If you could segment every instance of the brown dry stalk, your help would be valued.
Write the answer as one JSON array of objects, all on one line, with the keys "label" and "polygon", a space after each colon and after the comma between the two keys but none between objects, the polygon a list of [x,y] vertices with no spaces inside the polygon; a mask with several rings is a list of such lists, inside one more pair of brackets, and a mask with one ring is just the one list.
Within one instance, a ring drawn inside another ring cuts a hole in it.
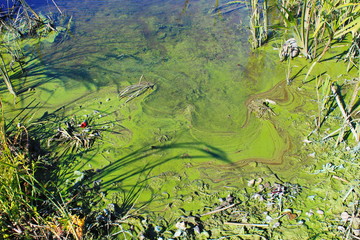
[{"label": "brown dry stalk", "polygon": [[251,227],[255,227],[268,228],[269,226],[269,224],[258,224],[246,223],[230,222],[226,222],[223,224],[228,225],[244,226]]},{"label": "brown dry stalk", "polygon": [[335,99],[339,107],[344,119],[346,123],[349,127],[355,138],[356,142],[359,142],[359,135],[353,126],[351,122],[351,117],[346,111],[342,103],[339,95],[337,91],[337,89],[335,85],[332,85],[331,88],[332,93],[335,95]]},{"label": "brown dry stalk", "polygon": [[233,204],[232,204],[226,207],[219,209],[206,213],[205,213],[199,216],[202,216],[200,217],[212,214],[223,211],[230,208],[235,206],[237,204],[235,203]]},{"label": "brown dry stalk", "polygon": [[332,178],[339,180],[346,183],[351,183],[349,181],[343,178],[339,177],[335,175],[332,175]]}]

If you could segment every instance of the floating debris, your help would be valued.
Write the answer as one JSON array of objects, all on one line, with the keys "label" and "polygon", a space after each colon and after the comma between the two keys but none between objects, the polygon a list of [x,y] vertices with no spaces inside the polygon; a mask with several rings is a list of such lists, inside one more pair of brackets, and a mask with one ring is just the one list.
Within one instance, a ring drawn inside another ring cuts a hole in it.
[{"label": "floating debris", "polygon": [[296,41],[295,38],[290,38],[284,43],[281,49],[279,56],[281,61],[283,61],[290,57],[290,58],[294,58],[294,57],[298,56],[298,55],[300,51]]},{"label": "floating debris", "polygon": [[246,7],[246,2],[244,1],[231,1],[224,4],[217,6],[212,9],[211,8],[210,14],[215,15],[220,13],[221,14],[225,14],[241,9]]},{"label": "floating debris", "polygon": [[[92,132],[90,128],[86,128],[89,124],[88,121],[83,121],[81,124],[77,125],[73,119],[65,122],[66,127],[59,127],[56,132],[52,137],[48,139],[48,146],[52,145],[55,141],[58,144],[67,144],[72,150],[72,151],[81,149],[82,148],[86,149],[90,148],[93,144],[96,138],[100,136],[100,135],[97,131],[93,131]],[[77,126],[84,129],[81,131],[76,128]]]},{"label": "floating debris", "polygon": [[126,103],[135,98],[141,95],[147,91],[149,89],[154,89],[155,83],[147,82],[148,81],[142,82],[143,77],[144,78],[145,78],[143,74],[139,79],[139,83],[135,84],[129,86],[124,88],[119,94],[119,97],[122,98],[128,97],[128,99],[124,102]]},{"label": "floating debris", "polygon": [[88,124],[86,120],[82,122],[79,126],[79,127],[84,128],[85,128],[89,125]]}]

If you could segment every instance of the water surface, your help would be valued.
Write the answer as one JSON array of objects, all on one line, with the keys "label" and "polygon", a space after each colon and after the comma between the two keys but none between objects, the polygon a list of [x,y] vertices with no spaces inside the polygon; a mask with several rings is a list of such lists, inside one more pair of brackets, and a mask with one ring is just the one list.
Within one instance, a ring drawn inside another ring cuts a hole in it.
[{"label": "water surface", "polygon": [[[169,191],[172,198],[185,190],[174,190],[176,186],[201,179],[224,185],[236,185],[244,165],[250,162],[260,162],[270,164],[279,164],[283,162],[291,148],[290,138],[275,116],[259,118],[249,111],[248,105],[252,100],[269,98],[277,103],[275,110],[280,117],[285,107],[292,103],[293,94],[282,81],[283,69],[279,67],[275,53],[265,54],[260,51],[251,51],[248,41],[248,12],[245,6],[225,14],[212,14],[215,1],[173,1],[167,0],[147,1],[143,0],[133,1],[108,0],[100,1],[73,1],[57,0],[58,7],[72,19],[72,30],[66,38],[59,38],[53,43],[42,43],[38,45],[36,54],[46,66],[44,72],[49,81],[38,82],[35,95],[45,110],[66,106],[65,111],[71,116],[84,119],[94,117],[98,128],[104,130],[102,140],[91,154],[83,157],[78,166],[82,169],[97,168],[104,170],[99,178],[104,179],[104,186],[115,189],[136,185],[139,179],[148,178],[150,193]],[[148,82],[154,83],[156,88],[126,103],[116,95],[125,87],[138,82],[142,74]],[[57,11],[51,4],[39,7],[34,0],[32,3],[42,11]]]}]

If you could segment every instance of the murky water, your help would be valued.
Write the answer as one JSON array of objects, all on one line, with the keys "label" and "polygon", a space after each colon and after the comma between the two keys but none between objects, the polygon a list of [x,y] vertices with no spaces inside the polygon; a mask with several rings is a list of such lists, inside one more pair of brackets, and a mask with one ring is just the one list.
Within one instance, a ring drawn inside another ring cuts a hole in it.
[{"label": "murky water", "polygon": [[[56,43],[41,43],[37,55],[46,66],[44,80],[37,83],[35,96],[45,110],[66,106],[67,113],[78,118],[94,117],[96,124],[104,130],[102,142],[96,146],[96,150],[79,163],[82,169],[95,168],[103,169],[100,177],[108,188],[118,189],[139,184],[138,180],[148,179],[149,191],[154,195],[160,192],[167,192],[174,198],[185,191],[186,185],[201,178],[224,185],[236,185],[243,165],[253,161],[274,164],[282,163],[291,146],[288,134],[277,122],[281,113],[292,101],[292,94],[280,80],[285,71],[277,65],[276,52],[267,55],[258,51],[252,52],[248,41],[248,13],[246,7],[241,7],[236,11],[213,15],[212,10],[216,1],[131,0],[75,1],[56,0],[59,8],[73,18],[72,31],[66,39],[57,39]],[[155,88],[126,103],[124,99],[119,99],[117,93],[127,86],[138,83],[142,74],[148,82],[155,83]],[[261,92],[267,93],[257,96],[252,100],[268,98],[276,102],[275,115],[258,118],[249,111],[250,97]],[[56,11],[55,7],[43,6],[41,11]]]}]

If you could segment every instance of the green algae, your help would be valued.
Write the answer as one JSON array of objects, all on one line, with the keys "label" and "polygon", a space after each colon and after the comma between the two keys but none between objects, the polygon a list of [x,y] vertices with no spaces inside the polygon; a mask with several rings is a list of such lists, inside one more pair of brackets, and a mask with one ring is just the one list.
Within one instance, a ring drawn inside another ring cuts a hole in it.
[{"label": "green algae", "polygon": [[[94,118],[94,128],[100,128],[103,140],[95,145],[95,150],[84,157],[78,170],[93,168],[102,170],[98,177],[110,193],[125,191],[134,187],[142,189],[139,202],[148,202],[150,208],[166,215],[178,216],[177,208],[188,210],[201,209],[220,194],[224,194],[246,186],[247,180],[259,176],[271,177],[275,172],[285,180],[294,180],[309,188],[308,195],[317,194],[314,203],[304,196],[303,203],[310,209],[320,208],[329,211],[323,201],[327,199],[325,190],[313,187],[314,176],[294,170],[314,167],[308,154],[316,150],[302,142],[312,130],[313,120],[307,115],[316,115],[316,104],[308,96],[315,96],[311,78],[306,82],[301,81],[306,69],[290,85],[286,85],[286,64],[278,62],[277,51],[270,49],[249,53],[247,47],[232,29],[236,27],[227,21],[213,23],[214,19],[195,11],[201,6],[196,5],[193,12],[180,19],[149,17],[146,13],[140,18],[125,14],[97,22],[90,17],[90,24],[78,23],[76,37],[49,49],[41,49],[44,53],[43,63],[47,61],[52,64],[37,75],[26,77],[29,83],[40,77],[44,79],[53,76],[52,81],[32,85],[35,89],[28,98],[20,101],[25,106],[25,102],[34,98],[41,103],[42,111],[49,111],[65,106],[66,115],[83,120],[90,117]],[[142,74],[151,82],[156,84],[155,90],[142,95],[127,103],[117,97],[118,90],[137,82]],[[272,107],[276,115],[259,119],[248,107],[250,101],[268,99],[276,103]],[[323,62],[318,64],[311,74],[315,76],[324,72],[332,76],[338,76],[338,72],[345,73],[345,65]],[[309,233],[301,233],[305,226],[294,229],[278,229],[291,240],[293,236],[309,237]],[[105,27],[118,19],[122,24],[111,33],[94,28],[95,23]],[[303,59],[294,59],[292,73],[301,69],[309,63]],[[317,185],[332,184],[331,179],[316,174]],[[308,226],[314,229],[322,225],[311,219]],[[107,13],[103,11],[95,12],[100,19]],[[215,194],[207,198],[200,198],[201,194]],[[320,161],[314,168],[321,168],[324,160]],[[338,78],[354,76],[352,72]],[[68,51],[62,52],[63,47],[69,47]]]},{"label": "green algae", "polygon": [[[215,19],[198,11],[201,5],[196,5],[193,9],[179,19],[169,19],[165,15],[137,18],[133,16],[127,16],[116,20],[110,19],[85,25],[80,21],[76,27],[78,33],[84,32],[83,41],[78,41],[80,34],[72,40],[48,48],[44,45],[39,47],[44,53],[39,59],[52,64],[47,75],[53,75],[54,79],[37,87],[32,96],[37,99],[45,110],[55,109],[65,106],[69,116],[91,116],[98,118],[97,122],[112,122],[103,126],[110,129],[108,135],[106,130],[103,137],[107,139],[103,147],[108,150],[105,163],[102,156],[96,156],[88,163],[95,168],[104,168],[108,162],[118,161],[122,156],[146,147],[157,146],[166,146],[156,153],[141,157],[135,164],[120,168],[117,173],[130,172],[142,165],[150,164],[153,174],[160,173],[170,167],[179,172],[183,171],[183,156],[187,157],[191,163],[201,166],[210,162],[213,168],[217,168],[217,164],[233,164],[239,167],[253,161],[274,164],[281,163],[291,144],[287,132],[267,119],[259,119],[248,113],[246,101],[253,94],[265,92],[282,80],[278,78],[283,69],[275,60],[276,52],[267,56],[260,52],[248,53],[248,48],[231,29],[236,27],[225,21],[209,24]],[[142,74],[150,81],[156,83],[156,89],[152,93],[139,97],[128,103],[118,100],[115,94],[123,87],[136,83]],[[120,21],[121,25],[110,34],[93,29],[93,25],[107,25],[112,21]],[[199,177],[195,168],[186,174],[192,179]],[[277,104],[287,104],[287,97],[282,97],[280,92],[278,98],[285,98]],[[164,159],[160,166],[151,162],[162,162],[158,159]],[[250,123],[242,128],[247,117]],[[63,52],[60,48],[67,48],[71,50]],[[98,10],[97,14],[107,14]],[[32,76],[28,76],[28,81],[32,81]],[[111,134],[112,130],[121,134]],[[271,72],[262,71],[270,68]]]}]

